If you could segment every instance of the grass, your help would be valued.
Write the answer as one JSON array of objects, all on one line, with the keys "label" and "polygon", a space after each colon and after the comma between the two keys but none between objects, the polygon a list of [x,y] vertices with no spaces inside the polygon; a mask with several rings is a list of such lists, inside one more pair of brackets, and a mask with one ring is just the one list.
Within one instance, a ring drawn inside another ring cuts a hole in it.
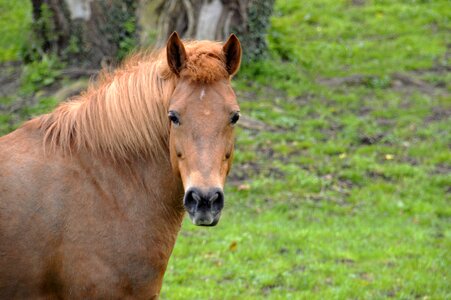
[{"label": "grass", "polygon": [[[267,60],[243,67],[234,83],[243,114],[265,123],[266,131],[239,127],[234,168],[226,192],[226,206],[220,224],[213,228],[198,228],[185,221],[167,270],[161,298],[166,299],[450,299],[451,208],[450,204],[451,170],[451,114],[449,62],[449,20],[451,12],[448,1],[303,1],[279,0],[276,5],[269,36],[270,56]],[[55,101],[45,96],[37,105],[22,112],[20,119],[51,109]],[[0,57],[16,57],[9,49],[20,49],[20,38],[13,46],[0,42]],[[4,133],[12,129],[3,119],[12,116],[0,114],[0,129]]]},{"label": "grass", "polygon": [[25,44],[28,38],[27,34],[30,26],[32,13],[31,2],[22,0],[16,1],[10,1],[2,0],[0,3],[0,62],[2,62],[19,59],[19,54],[22,48]]}]

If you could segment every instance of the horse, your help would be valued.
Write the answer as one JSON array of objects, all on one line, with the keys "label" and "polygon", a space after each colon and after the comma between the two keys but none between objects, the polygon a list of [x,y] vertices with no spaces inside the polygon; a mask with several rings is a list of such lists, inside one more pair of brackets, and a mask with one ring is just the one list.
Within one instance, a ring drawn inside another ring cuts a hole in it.
[{"label": "horse", "polygon": [[158,299],[168,261],[186,211],[193,224],[201,226],[213,226],[218,223],[224,204],[223,187],[232,162],[234,143],[234,126],[239,118],[239,107],[230,80],[239,69],[242,50],[238,39],[233,33],[225,43],[206,41],[184,41],[174,32],[169,38],[165,48],[149,53],[140,53],[133,55],[113,73],[105,73],[83,93],[59,105],[54,111],[28,121],[18,129],[0,138],[0,299]]}]

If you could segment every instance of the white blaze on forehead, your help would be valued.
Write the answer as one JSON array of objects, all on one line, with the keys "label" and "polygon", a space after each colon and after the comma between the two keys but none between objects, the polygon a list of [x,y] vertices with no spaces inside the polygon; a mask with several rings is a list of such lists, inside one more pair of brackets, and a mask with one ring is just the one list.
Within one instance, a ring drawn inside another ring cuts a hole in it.
[{"label": "white blaze on forehead", "polygon": [[205,90],[203,87],[200,93],[200,100],[202,100],[205,95]]}]

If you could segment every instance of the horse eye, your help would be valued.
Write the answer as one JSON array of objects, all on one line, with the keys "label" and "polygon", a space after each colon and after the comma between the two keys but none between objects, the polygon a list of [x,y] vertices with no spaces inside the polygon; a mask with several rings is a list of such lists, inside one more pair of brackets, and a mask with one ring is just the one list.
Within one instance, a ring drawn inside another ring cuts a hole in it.
[{"label": "horse eye", "polygon": [[231,117],[231,122],[232,126],[234,124],[236,124],[240,117],[240,113],[238,112],[234,112]]},{"label": "horse eye", "polygon": [[171,122],[175,125],[180,125],[180,123],[179,118],[177,113],[173,111],[171,111],[168,113],[168,117]]}]

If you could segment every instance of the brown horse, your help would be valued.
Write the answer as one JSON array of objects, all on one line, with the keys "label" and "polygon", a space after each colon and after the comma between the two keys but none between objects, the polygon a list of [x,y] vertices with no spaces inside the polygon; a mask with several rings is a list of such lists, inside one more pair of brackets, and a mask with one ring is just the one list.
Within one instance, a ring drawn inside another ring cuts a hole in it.
[{"label": "brown horse", "polygon": [[149,299],[158,298],[165,270],[186,210],[194,224],[209,226],[217,225],[224,203],[223,187],[230,168],[234,143],[233,128],[239,117],[239,107],[229,81],[240,67],[241,49],[238,39],[232,34],[225,44],[206,41],[182,42],[175,32],[168,41],[166,48],[149,55],[135,55],[112,75],[105,74],[98,84],[90,87],[86,93],[61,105],[51,113],[29,121],[20,128],[0,139],[0,299]]}]

